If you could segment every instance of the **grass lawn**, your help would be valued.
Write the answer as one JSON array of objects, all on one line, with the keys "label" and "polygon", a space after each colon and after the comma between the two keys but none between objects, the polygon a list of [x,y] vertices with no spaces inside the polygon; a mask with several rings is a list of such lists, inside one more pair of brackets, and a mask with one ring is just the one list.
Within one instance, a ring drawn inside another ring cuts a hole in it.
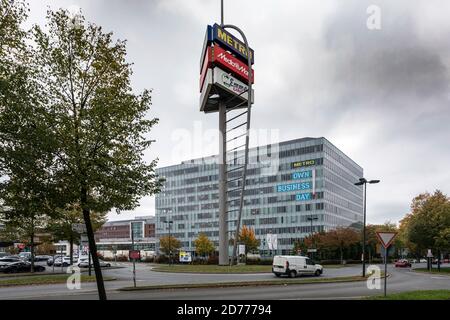
[{"label": "grass lawn", "polygon": [[360,276],[350,276],[346,277],[327,278],[317,277],[299,278],[295,279],[285,278],[270,280],[251,281],[233,282],[211,283],[187,284],[164,285],[142,286],[138,286],[137,288],[131,287],[126,287],[118,290],[125,291],[148,290],[174,289],[201,288],[243,287],[250,286],[269,286],[280,285],[284,286],[289,285],[293,285],[317,283],[348,282],[359,281],[364,281],[367,279]]},{"label": "grass lawn", "polygon": [[373,300],[450,300],[450,290],[425,290],[421,291],[413,291],[393,294],[389,294],[385,297],[383,296],[379,296],[369,297],[366,299]]},{"label": "grass lawn", "polygon": [[229,266],[207,265],[199,265],[177,264],[173,265],[163,264],[155,265],[154,264],[153,271],[172,272],[176,272],[181,273],[185,272],[190,273],[272,273],[272,265],[236,265],[231,267]]},{"label": "grass lawn", "polygon": [[441,271],[439,272],[437,268],[437,266],[430,271],[427,270],[429,269],[423,268],[412,269],[415,271],[428,273],[439,274],[446,275],[450,275],[450,268],[446,267],[447,268],[442,268],[441,266]]},{"label": "grass lawn", "polygon": [[[65,283],[70,275],[68,273],[63,275],[41,275],[21,277],[16,277],[12,279],[0,280],[0,287],[18,286],[35,285],[52,284]],[[96,280],[95,276],[81,275],[81,282],[93,282]],[[104,280],[107,281],[116,280],[112,277],[104,277]]]},{"label": "grass lawn", "polygon": [[[167,272],[186,273],[217,273],[221,274],[224,273],[228,274],[237,273],[272,273],[272,265],[236,265],[231,267],[229,266],[207,265],[200,265],[178,264],[173,265],[163,264],[159,264],[157,265],[153,265],[153,271]],[[332,268],[340,268],[346,266],[340,265],[326,265],[323,269]]]}]

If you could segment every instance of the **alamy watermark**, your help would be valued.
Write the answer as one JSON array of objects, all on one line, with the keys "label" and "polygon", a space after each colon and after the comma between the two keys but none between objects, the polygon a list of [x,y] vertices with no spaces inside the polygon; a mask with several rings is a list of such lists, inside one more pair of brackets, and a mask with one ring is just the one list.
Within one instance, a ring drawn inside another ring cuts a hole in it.
[{"label": "alamy watermark", "polygon": [[369,30],[380,30],[381,28],[381,9],[379,6],[375,5],[371,5],[366,9],[366,13],[369,15],[366,22],[366,25]]},{"label": "alamy watermark", "polygon": [[67,269],[66,273],[72,274],[67,278],[66,285],[69,290],[77,290],[81,289],[81,271],[79,267],[75,266],[69,266]]},{"label": "alamy watermark", "polygon": [[378,289],[377,290],[381,289],[381,270],[378,266],[374,265],[370,265],[367,269],[367,274],[369,274],[369,276],[366,282],[368,290]]},{"label": "alamy watermark", "polygon": [[[181,160],[189,160],[196,156],[198,159],[193,162],[195,164],[221,164],[222,159],[217,156],[218,152],[219,141],[222,141],[219,129],[204,129],[203,125],[201,121],[194,121],[192,130],[185,128],[179,128],[172,131],[171,138],[171,157],[173,163],[177,163]],[[248,163],[249,168],[254,167],[260,168],[262,176],[268,176],[276,174],[279,169],[279,142],[280,133],[279,129],[249,129],[249,136],[250,145],[259,147],[250,148]],[[244,151],[246,132],[245,125],[241,129],[233,130],[226,134],[226,147],[227,151],[226,160],[227,165],[231,166],[242,166],[245,162]],[[201,155],[210,155],[205,157]]]}]

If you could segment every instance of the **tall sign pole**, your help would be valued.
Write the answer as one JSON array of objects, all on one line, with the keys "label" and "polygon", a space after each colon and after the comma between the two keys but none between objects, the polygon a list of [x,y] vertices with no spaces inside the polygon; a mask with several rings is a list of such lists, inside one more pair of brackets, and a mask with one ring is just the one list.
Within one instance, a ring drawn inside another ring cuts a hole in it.
[{"label": "tall sign pole", "polygon": [[379,241],[380,241],[384,248],[384,262],[385,266],[384,281],[384,296],[386,296],[387,292],[387,268],[388,250],[397,234],[397,232],[376,232]]},{"label": "tall sign pole", "polygon": [[227,196],[226,151],[226,106],[223,102],[219,102],[219,133],[220,137],[219,156],[219,265],[229,265],[229,260],[227,220],[228,216],[227,211]]},{"label": "tall sign pole", "polygon": [[[233,249],[233,257],[236,257],[237,239],[239,232],[248,159],[248,152],[250,121],[250,108],[253,101],[251,85],[254,81],[251,67],[254,61],[254,51],[249,47],[244,34],[240,29],[232,25],[224,25],[224,9],[223,0],[221,0],[220,24],[208,25],[200,59],[200,111],[207,113],[219,112],[219,128],[220,134],[218,163],[219,229],[219,265],[226,265],[230,264],[228,237],[228,217],[230,211],[238,211],[236,224],[235,241]],[[244,152],[245,163],[241,166],[234,167],[228,170],[227,153],[233,151],[237,153],[237,149],[245,146],[245,150],[238,150]],[[227,141],[237,142],[237,139],[245,137],[245,144],[227,151]],[[240,198],[239,209],[229,209],[228,196]],[[247,113],[246,122],[239,125],[231,125],[230,122],[236,119],[243,119]],[[226,31],[227,27],[239,32],[243,41]],[[239,129],[243,129],[245,124],[246,132],[234,137],[229,133]],[[244,112],[240,111],[239,115],[227,117],[228,112],[245,108]],[[235,189],[229,190],[232,181]],[[227,126],[232,126],[228,130]],[[240,195],[235,193],[240,191]]]}]

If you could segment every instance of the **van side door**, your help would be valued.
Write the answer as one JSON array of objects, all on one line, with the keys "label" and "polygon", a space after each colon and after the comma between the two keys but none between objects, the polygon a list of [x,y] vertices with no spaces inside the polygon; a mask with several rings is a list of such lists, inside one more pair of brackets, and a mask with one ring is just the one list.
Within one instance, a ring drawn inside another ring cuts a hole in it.
[{"label": "van side door", "polygon": [[312,260],[308,258],[306,258],[306,267],[305,272],[309,274],[314,274],[315,272],[315,262]]}]

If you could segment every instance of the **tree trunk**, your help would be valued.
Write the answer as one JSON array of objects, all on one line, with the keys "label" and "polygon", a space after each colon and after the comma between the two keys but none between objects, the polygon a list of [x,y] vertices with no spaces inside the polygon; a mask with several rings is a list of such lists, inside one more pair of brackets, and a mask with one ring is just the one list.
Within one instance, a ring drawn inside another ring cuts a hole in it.
[{"label": "tree trunk", "polygon": [[85,222],[88,239],[89,247],[89,251],[90,251],[94,267],[95,274],[99,297],[100,300],[107,300],[103,279],[98,257],[97,252],[93,230],[90,218],[90,210],[87,204],[87,187],[82,187],[80,197],[83,214],[83,217]]},{"label": "tree trunk", "polygon": [[340,256],[341,266],[343,263],[343,248],[341,245],[340,250]]}]

